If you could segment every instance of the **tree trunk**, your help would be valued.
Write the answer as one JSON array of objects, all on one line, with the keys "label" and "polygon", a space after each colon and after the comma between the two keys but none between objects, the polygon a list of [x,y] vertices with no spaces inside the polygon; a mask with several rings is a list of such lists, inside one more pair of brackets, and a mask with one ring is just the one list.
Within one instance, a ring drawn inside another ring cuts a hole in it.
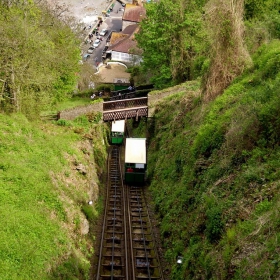
[{"label": "tree trunk", "polygon": [[19,97],[19,90],[15,83],[15,75],[13,66],[12,65],[11,74],[11,88],[10,86],[11,91],[11,93],[10,91],[13,106],[13,110],[16,112],[19,112],[19,108],[20,109],[18,97]]}]

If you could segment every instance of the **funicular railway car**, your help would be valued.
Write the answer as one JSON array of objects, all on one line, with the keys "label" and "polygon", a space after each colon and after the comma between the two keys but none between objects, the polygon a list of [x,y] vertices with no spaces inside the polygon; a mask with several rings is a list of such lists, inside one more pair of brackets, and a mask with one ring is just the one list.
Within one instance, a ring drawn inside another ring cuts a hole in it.
[{"label": "funicular railway car", "polygon": [[125,172],[124,177],[125,183],[130,184],[138,184],[136,185],[143,184],[145,181],[146,169],[147,165],[146,160],[146,138],[126,138],[125,151]]},{"label": "funicular railway car", "polygon": [[123,142],[124,138],[125,124],[125,120],[117,120],[119,121],[114,121],[112,122],[111,135],[111,144],[116,145],[121,145]]}]

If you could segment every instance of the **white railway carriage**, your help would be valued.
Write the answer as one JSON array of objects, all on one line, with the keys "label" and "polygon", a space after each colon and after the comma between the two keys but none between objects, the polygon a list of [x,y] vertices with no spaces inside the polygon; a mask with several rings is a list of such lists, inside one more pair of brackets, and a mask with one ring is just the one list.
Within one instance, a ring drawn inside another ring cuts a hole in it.
[{"label": "white railway carriage", "polygon": [[126,120],[117,120],[119,121],[114,121],[112,122],[111,135],[111,144],[115,145],[116,144],[122,144],[124,139],[125,121]]},{"label": "white railway carriage", "polygon": [[127,138],[126,140],[125,153],[125,182],[128,184],[143,184],[145,181],[146,169],[147,165],[146,160],[146,138]]}]

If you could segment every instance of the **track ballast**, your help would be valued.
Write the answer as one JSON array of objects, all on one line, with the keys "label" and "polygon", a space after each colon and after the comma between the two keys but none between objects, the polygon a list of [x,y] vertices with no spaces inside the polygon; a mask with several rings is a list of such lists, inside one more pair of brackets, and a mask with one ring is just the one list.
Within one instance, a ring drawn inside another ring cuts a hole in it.
[{"label": "track ballast", "polygon": [[96,275],[96,279],[101,280],[105,279],[118,280],[124,279],[128,280],[141,279],[163,279],[154,239],[147,206],[144,198],[143,187],[123,185],[121,157],[121,147],[117,146],[112,146],[108,156],[108,168],[107,191],[102,232],[101,236],[98,265]]}]

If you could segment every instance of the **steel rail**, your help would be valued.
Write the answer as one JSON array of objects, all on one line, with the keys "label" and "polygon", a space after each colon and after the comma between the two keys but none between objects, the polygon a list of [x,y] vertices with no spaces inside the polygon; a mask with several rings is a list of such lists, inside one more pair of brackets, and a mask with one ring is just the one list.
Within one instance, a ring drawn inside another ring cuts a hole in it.
[{"label": "steel rail", "polygon": [[[108,153],[107,169],[108,167],[106,200],[104,212],[103,225],[100,244],[97,276],[96,280],[103,280],[107,279],[112,280],[138,280],[143,279],[156,280],[163,280],[162,272],[159,260],[148,207],[145,198],[143,187],[123,185],[123,175],[121,154],[122,148],[118,146],[113,146]],[[126,134],[129,133],[126,127]]]},{"label": "steel rail", "polygon": [[[99,251],[99,256],[101,255],[103,244],[105,232],[105,226],[104,226],[106,223],[106,218],[107,218],[105,213],[107,213],[108,209],[108,205],[109,201],[107,198],[106,201],[104,211],[103,224],[101,238],[100,246]],[[99,258],[97,272],[97,280],[100,279],[100,275],[101,263],[102,258],[100,256]],[[110,153],[107,159],[107,168],[109,171],[109,159]],[[108,199],[109,195],[109,188],[107,188],[107,192],[106,196]],[[110,174],[108,171],[107,182],[108,184]]]},{"label": "steel rail", "polygon": [[128,237],[129,247],[127,247],[129,251],[130,257],[130,271],[131,279],[135,279],[135,264],[133,256],[133,245],[132,230],[131,211],[129,206],[130,202],[129,186],[125,185],[126,199],[126,205],[125,207],[127,212],[128,228],[127,226]]},{"label": "steel rail", "polygon": [[108,170],[107,183],[107,190],[102,232],[101,237],[97,275],[97,279],[108,279],[112,280],[127,279],[127,253],[124,251],[127,246],[125,224],[125,212],[123,201],[124,196],[122,179],[119,147],[115,146],[111,148],[108,154],[108,161],[107,166]]},{"label": "steel rail", "polygon": [[[111,266],[111,280],[115,279],[114,278],[114,259],[115,255],[114,257],[115,245],[115,238],[116,238],[115,234],[116,218],[116,199],[114,202],[114,206],[113,223],[113,234],[112,238],[113,242],[112,247]],[[117,190],[116,185],[117,181],[116,183],[116,177],[115,179],[114,192],[115,198],[117,197],[116,190]]]},{"label": "steel rail", "polygon": [[[154,244],[154,253],[157,260],[158,265],[159,277],[158,279],[162,280],[164,279],[163,277],[162,268],[159,257],[156,244],[155,239],[154,233],[152,229],[151,231],[151,234],[152,240]],[[150,225],[152,225],[149,211],[147,202],[144,194],[143,197],[145,205],[147,205],[147,218],[149,222]]]},{"label": "steel rail", "polygon": [[141,213],[140,208],[142,209],[142,203],[140,206],[138,191],[136,188],[136,190],[137,198],[136,196],[138,208],[139,218],[141,229],[142,237],[144,248],[145,254],[145,258],[148,271],[148,275],[149,279],[151,279],[150,264],[147,251],[146,240],[144,232],[143,221],[142,222],[142,217]]},{"label": "steel rail", "polygon": [[[144,194],[143,187],[135,187],[129,187],[130,197],[130,213],[132,222],[131,225],[131,231],[132,249],[135,271],[135,279],[147,279],[151,280],[158,279],[162,280],[162,273],[158,256],[156,249],[156,244],[152,236],[152,225],[150,220],[147,206],[146,202],[144,198]],[[152,238],[148,238],[149,235]]]}]

